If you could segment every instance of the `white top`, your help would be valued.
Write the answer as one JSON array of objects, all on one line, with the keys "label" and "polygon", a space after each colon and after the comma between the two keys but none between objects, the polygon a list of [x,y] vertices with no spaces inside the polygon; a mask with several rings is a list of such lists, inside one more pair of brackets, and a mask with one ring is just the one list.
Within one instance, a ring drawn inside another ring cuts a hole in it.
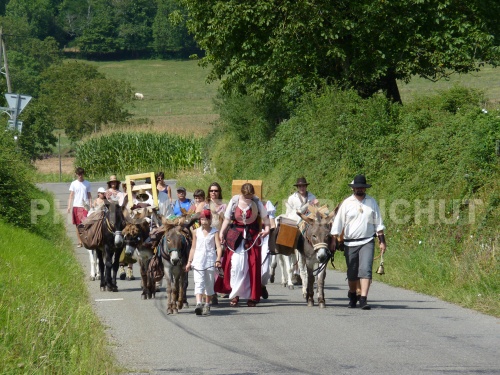
[{"label": "white top", "polygon": [[289,196],[286,206],[286,212],[285,216],[298,222],[300,219],[296,212],[301,211],[304,205],[313,201],[317,198],[311,192],[307,192],[307,197],[302,197],[298,191]]},{"label": "white top", "polygon": [[276,207],[268,200],[266,203],[265,207],[267,211],[268,215],[270,219],[274,219],[276,216]]},{"label": "white top", "polygon": [[385,229],[378,205],[375,199],[370,196],[366,195],[361,203],[353,194],[343,201],[337,214],[334,219],[330,233],[333,235],[337,235],[341,234],[344,228],[344,240],[360,239],[357,241],[350,241],[344,243],[349,246],[357,246],[365,244],[372,240],[375,233]]},{"label": "white top", "polygon": [[166,191],[160,191],[158,194],[158,208],[159,214],[165,217],[169,216],[174,215],[173,208],[170,200]]},{"label": "white top", "polygon": [[217,258],[215,236],[217,234],[218,230],[212,227],[209,233],[205,236],[203,232],[203,227],[198,227],[195,232],[196,238],[196,246],[195,251],[193,256],[192,267],[198,270],[202,270],[209,267],[213,267]]},{"label": "white top", "polygon": [[82,182],[76,180],[71,183],[69,190],[74,193],[73,207],[84,207],[84,205],[90,205],[89,198],[88,200],[88,195],[91,191],[91,187],[90,183],[86,180]]}]

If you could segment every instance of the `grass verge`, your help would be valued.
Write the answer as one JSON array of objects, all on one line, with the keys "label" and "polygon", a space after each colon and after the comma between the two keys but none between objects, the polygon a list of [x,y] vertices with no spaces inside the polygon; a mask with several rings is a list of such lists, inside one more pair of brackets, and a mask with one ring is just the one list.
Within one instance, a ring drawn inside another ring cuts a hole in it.
[{"label": "grass verge", "polygon": [[33,234],[0,221],[0,231],[2,238],[0,245],[0,262],[2,270],[0,274],[0,360],[3,374],[25,373],[64,374],[99,374],[116,373],[120,370],[114,364],[114,358],[109,349],[103,327],[92,310],[82,271],[71,249],[71,245],[65,234],[61,233],[62,239],[58,245]]}]

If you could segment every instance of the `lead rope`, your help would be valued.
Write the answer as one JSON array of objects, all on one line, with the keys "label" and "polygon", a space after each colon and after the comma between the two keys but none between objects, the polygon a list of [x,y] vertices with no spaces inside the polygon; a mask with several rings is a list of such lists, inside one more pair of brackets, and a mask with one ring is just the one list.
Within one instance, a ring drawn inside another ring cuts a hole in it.
[{"label": "lead rope", "polygon": [[315,251],[321,248],[326,248],[327,250],[327,257],[325,261],[320,263],[318,267],[314,270],[313,269],[313,274],[315,277],[319,274],[324,271],[327,266],[328,261],[332,261],[330,262],[335,270],[335,267],[333,261],[333,255],[329,249],[327,244],[325,243],[319,243],[312,246]]}]

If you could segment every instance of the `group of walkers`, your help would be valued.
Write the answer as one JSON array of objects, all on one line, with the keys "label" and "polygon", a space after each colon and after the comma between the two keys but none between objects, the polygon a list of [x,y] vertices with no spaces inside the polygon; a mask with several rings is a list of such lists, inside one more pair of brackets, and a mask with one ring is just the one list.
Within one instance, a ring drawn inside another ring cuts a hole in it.
[{"label": "group of walkers", "polygon": [[[171,188],[165,183],[163,173],[157,173],[158,209],[161,216],[170,217],[191,214],[197,215],[199,223],[192,230],[192,244],[186,267],[187,272],[192,271],[195,285],[194,290],[196,301],[195,314],[209,316],[211,304],[217,304],[219,295],[230,299],[230,306],[237,307],[243,299],[248,307],[256,307],[262,298],[268,299],[266,284],[269,280],[270,255],[268,244],[270,229],[275,226],[276,209],[270,201],[264,203],[255,193],[254,185],[247,183],[242,185],[240,194],[231,198],[227,204],[223,201],[222,188],[217,182],[210,183],[206,195],[203,189],[195,189],[192,200],[186,197],[186,190],[183,186],[176,189],[177,199],[173,202]],[[363,175],[357,175],[349,185],[354,193],[342,202],[331,226],[330,251],[343,250],[346,261],[347,269],[349,308],[355,308],[358,304],[364,310],[370,310],[367,298],[372,278],[372,271],[375,248],[374,238],[378,237],[380,250],[383,255],[386,249],[383,223],[377,201],[365,192],[370,186]],[[73,224],[79,225],[87,215],[88,206],[94,207],[103,203],[105,199],[115,199],[122,203],[126,195],[126,184],[123,193],[119,191],[120,182],[112,175],[108,182],[108,189],[99,188],[97,199],[92,203],[90,184],[84,178],[84,169],[76,168],[77,179],[71,184],[67,212],[72,212]],[[308,189],[309,182],[302,176],[294,185],[297,190],[287,199],[286,217],[297,222],[301,220],[297,212],[307,213],[307,206],[318,206],[318,200]],[[153,203],[150,192],[134,192],[134,204]],[[82,243],[77,231],[79,248]],[[342,237],[343,244],[338,243]],[[129,267],[132,278],[131,265]]]}]

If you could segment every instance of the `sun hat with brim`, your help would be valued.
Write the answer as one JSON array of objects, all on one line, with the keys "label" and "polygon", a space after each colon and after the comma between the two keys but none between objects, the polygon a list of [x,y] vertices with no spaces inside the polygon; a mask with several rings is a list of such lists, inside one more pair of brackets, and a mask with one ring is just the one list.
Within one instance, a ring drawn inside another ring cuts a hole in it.
[{"label": "sun hat with brim", "polygon": [[370,188],[372,185],[366,183],[366,177],[363,175],[356,175],[354,179],[350,184],[347,185],[351,187],[352,188]]},{"label": "sun hat with brim", "polygon": [[296,187],[302,185],[308,186],[309,184],[306,179],[305,177],[300,177],[299,179],[298,177],[296,184],[293,185],[296,186]]},{"label": "sun hat with brim", "polygon": [[109,187],[112,182],[116,182],[118,187],[120,185],[121,181],[117,179],[116,175],[112,175],[107,183],[108,187]]},{"label": "sun hat with brim", "polygon": [[106,189],[102,187],[101,187],[99,188],[98,188],[97,192],[100,193],[106,193]]}]

